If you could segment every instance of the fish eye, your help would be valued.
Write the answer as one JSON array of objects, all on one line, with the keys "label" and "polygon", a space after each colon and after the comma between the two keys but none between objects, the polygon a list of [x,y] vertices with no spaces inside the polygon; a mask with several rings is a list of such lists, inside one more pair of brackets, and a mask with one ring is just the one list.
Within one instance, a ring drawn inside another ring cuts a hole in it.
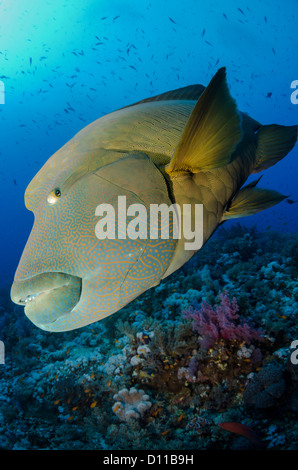
[{"label": "fish eye", "polygon": [[53,204],[57,202],[57,199],[61,197],[61,192],[59,188],[55,188],[55,189],[51,191],[47,198],[47,202],[50,204]]}]

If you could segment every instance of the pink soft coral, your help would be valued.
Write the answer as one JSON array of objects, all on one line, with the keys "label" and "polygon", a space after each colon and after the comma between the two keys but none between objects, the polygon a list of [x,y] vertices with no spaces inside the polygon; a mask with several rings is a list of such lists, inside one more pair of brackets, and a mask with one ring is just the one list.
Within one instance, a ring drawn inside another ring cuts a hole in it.
[{"label": "pink soft coral", "polygon": [[199,340],[202,348],[208,349],[219,339],[243,341],[248,344],[250,344],[252,340],[262,340],[262,331],[253,329],[249,324],[239,320],[237,301],[235,297],[230,301],[229,297],[226,292],[219,295],[221,303],[214,308],[206,302],[201,303],[201,309],[197,310],[190,308],[186,311],[183,312],[185,318],[193,319],[193,330],[195,331],[201,336]]}]

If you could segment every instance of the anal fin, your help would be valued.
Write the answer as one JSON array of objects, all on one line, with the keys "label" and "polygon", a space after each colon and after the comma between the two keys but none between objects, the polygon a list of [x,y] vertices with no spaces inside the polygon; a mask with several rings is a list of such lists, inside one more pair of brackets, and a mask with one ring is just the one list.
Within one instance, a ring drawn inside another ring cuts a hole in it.
[{"label": "anal fin", "polygon": [[253,215],[278,203],[288,197],[283,195],[277,191],[260,188],[255,187],[259,179],[249,184],[241,189],[232,200],[231,204],[223,214],[222,221],[226,220],[248,216]]}]

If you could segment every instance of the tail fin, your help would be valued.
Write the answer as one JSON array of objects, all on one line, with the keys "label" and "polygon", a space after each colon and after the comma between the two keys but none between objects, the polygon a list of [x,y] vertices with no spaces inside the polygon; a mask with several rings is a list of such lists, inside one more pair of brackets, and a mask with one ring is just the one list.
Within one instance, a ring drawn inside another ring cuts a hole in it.
[{"label": "tail fin", "polygon": [[298,126],[285,126],[273,124],[274,125],[264,125],[257,131],[258,141],[254,169],[253,174],[268,168],[276,163],[286,156],[294,146],[297,140]]}]

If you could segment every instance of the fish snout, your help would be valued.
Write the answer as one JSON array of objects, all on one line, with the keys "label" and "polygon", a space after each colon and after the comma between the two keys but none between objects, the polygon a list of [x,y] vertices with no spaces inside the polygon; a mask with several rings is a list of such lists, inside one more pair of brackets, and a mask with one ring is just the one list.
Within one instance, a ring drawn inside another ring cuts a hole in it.
[{"label": "fish snout", "polygon": [[11,298],[14,303],[24,306],[26,315],[34,324],[40,328],[47,330],[50,324],[63,315],[67,315],[75,306],[79,302],[82,288],[82,278],[63,273],[50,272],[36,275],[27,279],[17,280],[13,283],[11,290]]}]

